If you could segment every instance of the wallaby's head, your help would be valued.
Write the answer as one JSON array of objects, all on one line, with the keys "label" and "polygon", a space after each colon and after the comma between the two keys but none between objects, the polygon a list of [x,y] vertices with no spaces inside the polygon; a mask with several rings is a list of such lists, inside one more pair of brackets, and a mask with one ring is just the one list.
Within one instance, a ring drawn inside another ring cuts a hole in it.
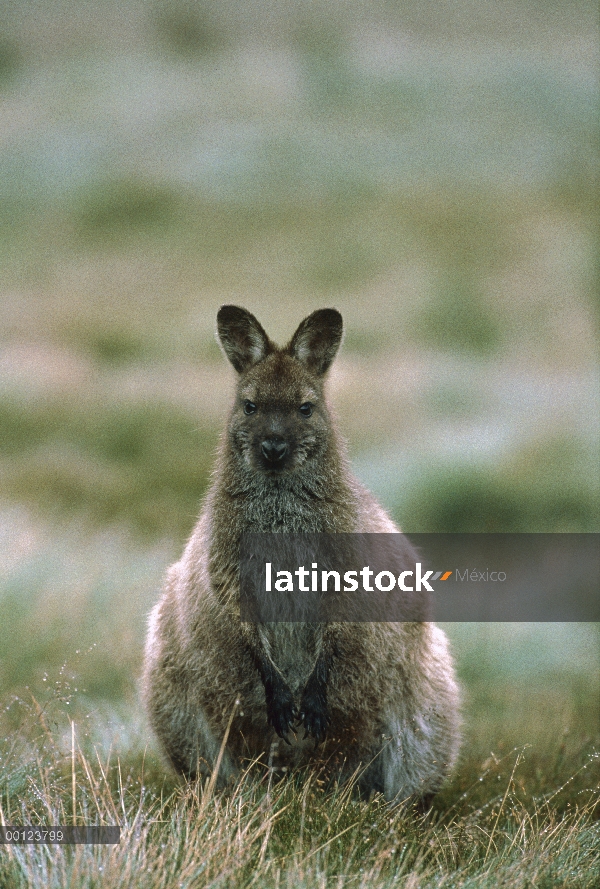
[{"label": "wallaby's head", "polygon": [[225,304],[219,311],[217,318],[217,335],[226,355],[238,374],[237,392],[229,427],[229,444],[247,469],[275,477],[297,472],[324,457],[332,443],[332,427],[323,392],[324,378],[339,348],[343,330],[342,316],[336,309],[320,309],[304,319],[287,345],[280,349],[269,338],[256,318],[243,308]]}]

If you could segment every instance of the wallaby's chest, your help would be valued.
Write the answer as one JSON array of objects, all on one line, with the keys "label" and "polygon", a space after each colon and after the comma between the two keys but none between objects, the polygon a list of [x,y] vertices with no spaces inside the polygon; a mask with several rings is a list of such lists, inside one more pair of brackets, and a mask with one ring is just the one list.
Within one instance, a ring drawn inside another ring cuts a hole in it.
[{"label": "wallaby's chest", "polygon": [[331,533],[350,532],[354,530],[354,510],[349,508],[350,504],[337,503],[329,498],[312,496],[305,490],[292,488],[272,491],[264,490],[246,501],[238,513],[238,525],[240,532],[265,533]]},{"label": "wallaby's chest", "polygon": [[280,671],[294,694],[298,694],[304,687],[313,669],[321,647],[322,628],[315,625],[300,623],[288,623],[280,622],[259,625],[259,634],[265,650]]}]

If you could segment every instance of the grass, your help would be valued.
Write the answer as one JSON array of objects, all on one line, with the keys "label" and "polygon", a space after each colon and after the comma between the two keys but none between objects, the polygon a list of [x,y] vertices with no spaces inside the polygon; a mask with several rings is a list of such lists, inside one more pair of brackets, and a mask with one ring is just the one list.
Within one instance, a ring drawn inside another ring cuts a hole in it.
[{"label": "grass", "polygon": [[[0,390],[0,494],[59,516],[77,512],[100,524],[122,521],[145,535],[188,534],[204,491],[227,404],[230,379],[213,337],[216,308],[225,301],[248,305],[279,341],[289,336],[295,322],[318,304],[335,304],[344,312],[347,334],[333,377],[341,367],[343,430],[358,455],[372,449],[372,463],[382,442],[402,453],[411,442],[434,439],[446,424],[446,437],[463,441],[461,458],[448,467],[437,453],[428,454],[428,471],[402,480],[403,493],[392,505],[401,524],[413,530],[592,530],[598,526],[593,419],[582,432],[580,424],[597,410],[597,403],[578,401],[593,366],[597,338],[592,303],[592,224],[589,210],[578,214],[543,194],[490,193],[480,189],[399,189],[391,195],[369,188],[258,202],[202,200],[122,178],[84,191],[56,220],[9,227],[5,277],[18,296],[7,301],[6,366],[20,381]],[[499,449],[492,466],[479,467],[469,451],[490,425],[500,436],[513,427],[509,454]],[[74,364],[74,381],[65,375],[49,392],[36,392],[59,362]],[[539,405],[545,377],[560,401],[540,419]],[[197,393],[182,402],[180,369]],[[456,361],[455,384],[448,383],[445,361]],[[515,367],[524,374],[515,395]],[[168,205],[180,208],[172,215],[159,209]],[[214,392],[220,408],[209,405]]]},{"label": "grass", "polygon": [[595,474],[586,475],[583,466],[593,466],[584,444],[570,438],[556,438],[525,446],[506,459],[497,461],[492,466],[463,464],[442,466],[425,472],[407,491],[397,509],[405,529],[415,531],[440,532],[492,533],[573,532],[577,531],[594,532],[600,525],[600,517],[597,479]]},{"label": "grass", "polygon": [[123,838],[117,847],[1,847],[0,886],[155,887],[251,886],[462,887],[595,887],[600,871],[600,639],[595,625],[548,624],[542,625],[448,624],[464,696],[464,743],[457,771],[426,816],[387,807],[380,797],[360,801],[347,786],[327,785],[318,772],[306,769],[276,782],[267,769],[255,766],[222,792],[207,784],[181,785],[164,769],[140,707],[137,687],[146,615],[156,597],[161,574],[177,552],[177,544],[145,544],[121,530],[90,531],[73,522],[60,527],[43,524],[21,509],[4,513],[0,591],[1,684],[4,690],[0,720],[0,801],[5,824],[50,823],[78,823],[121,824]]},{"label": "grass", "polygon": [[[470,704],[466,749],[454,781],[442,792],[428,816],[388,808],[379,797],[365,803],[354,797],[349,786],[325,786],[316,772],[304,771],[274,784],[265,770],[250,768],[232,788],[216,793],[210,783],[177,786],[162,774],[154,752],[145,749],[144,727],[137,716],[114,732],[111,746],[99,738],[99,712],[91,723],[75,715],[74,731],[64,704],[71,696],[60,686],[43,702],[14,701],[21,717],[20,730],[3,741],[2,814],[5,824],[73,823],[73,812],[78,823],[121,824],[122,838],[119,847],[16,847],[1,850],[2,886],[146,886],[151,879],[153,886],[320,886],[324,884],[359,886],[559,886],[594,887],[600,874],[598,714],[589,708],[596,687],[580,688],[582,710],[574,723],[549,740],[549,721],[531,717],[532,696],[525,681],[521,689],[526,699],[515,707],[514,694],[507,697],[508,706],[501,710],[477,701]],[[543,694],[544,714],[568,719],[575,715],[564,674],[553,695]],[[530,743],[507,749],[507,741],[520,733],[513,718],[529,710]]]},{"label": "grass", "polygon": [[[13,847],[5,857],[0,874],[7,889],[15,887],[101,886],[196,886],[283,886],[430,887],[437,886],[576,887],[582,889],[596,886],[600,870],[599,836],[589,803],[559,817],[545,800],[530,812],[515,787],[522,755],[516,751],[508,761],[509,773],[500,786],[486,773],[485,788],[494,794],[486,811],[433,813],[428,817],[388,810],[379,800],[359,805],[345,787],[325,792],[318,785],[318,777],[308,776],[301,786],[290,779],[273,786],[246,776],[226,795],[214,795],[206,785],[180,789],[162,800],[122,781],[113,789],[109,777],[119,766],[90,761],[75,747],[75,794],[83,810],[87,802],[97,823],[122,823],[122,839],[119,847]],[[39,771],[35,779],[43,804],[61,824],[68,818],[69,774],[67,758],[62,778]],[[26,817],[36,823],[31,809]]]},{"label": "grass", "polygon": [[204,492],[216,445],[215,431],[203,427],[188,413],[169,404],[93,402],[78,400],[44,401],[27,405],[11,399],[0,400],[0,423],[3,429],[0,452],[4,460],[3,488],[15,500],[36,502],[40,508],[59,514],[80,514],[100,525],[124,520],[143,534],[155,536],[164,533],[165,521],[174,533],[186,534],[193,522],[200,498]]},{"label": "grass", "polygon": [[[465,749],[454,780],[442,791],[428,815],[388,807],[380,797],[361,802],[352,792],[352,785],[328,785],[310,768],[274,782],[267,769],[251,765],[235,784],[217,793],[212,782],[179,785],[163,774],[137,709],[126,717],[111,713],[112,737],[106,735],[107,711],[92,709],[91,720],[77,709],[77,696],[59,684],[43,699],[20,697],[10,707],[19,712],[19,728],[4,739],[0,784],[1,814],[5,824],[119,824],[123,833],[119,847],[4,847],[0,855],[0,878],[5,889],[27,886],[128,887],[280,886],[433,887],[595,887],[600,876],[600,729],[597,703],[598,677],[576,680],[577,668],[557,664],[532,678],[531,643],[543,639],[539,628],[529,628],[516,646],[529,669],[508,685],[512,664],[493,663],[495,694],[489,695],[489,675],[467,683]],[[476,676],[487,646],[478,629],[462,627],[463,647],[457,646],[459,668],[466,678]],[[515,653],[514,635],[488,627],[489,639],[507,654]],[[589,630],[562,628],[557,635],[563,644],[591,643]]]}]

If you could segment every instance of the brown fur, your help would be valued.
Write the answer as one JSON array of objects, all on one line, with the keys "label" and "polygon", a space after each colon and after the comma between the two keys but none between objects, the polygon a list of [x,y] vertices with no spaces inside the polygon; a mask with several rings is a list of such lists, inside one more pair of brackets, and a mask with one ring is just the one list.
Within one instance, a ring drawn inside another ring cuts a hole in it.
[{"label": "brown fur", "polygon": [[[286,348],[276,348],[252,314],[233,306],[223,306],[218,315],[218,337],[238,376],[237,392],[202,513],[180,561],[169,569],[162,597],[151,613],[145,657],[144,696],[151,723],[166,756],[177,771],[188,776],[212,770],[231,714],[236,710],[219,774],[221,782],[236,773],[242,761],[269,756],[280,765],[293,765],[318,756],[341,775],[361,770],[360,784],[367,793],[378,789],[391,801],[426,798],[436,792],[455,762],[459,745],[458,693],[445,634],[431,622],[250,625],[239,620],[239,543],[242,532],[395,532],[399,530],[369,492],[353,477],[323,393],[323,382],[342,338],[342,318],[335,309],[319,310],[303,321]],[[315,741],[325,741],[315,753]]]}]

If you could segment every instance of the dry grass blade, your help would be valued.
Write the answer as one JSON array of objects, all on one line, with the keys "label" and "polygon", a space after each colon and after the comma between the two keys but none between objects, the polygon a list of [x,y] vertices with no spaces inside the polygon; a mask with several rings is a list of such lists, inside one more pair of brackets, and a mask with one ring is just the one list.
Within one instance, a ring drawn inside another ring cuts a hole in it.
[{"label": "dry grass blade", "polygon": [[235,714],[240,702],[236,700],[232,708],[217,757],[209,780],[202,793],[200,805],[200,816],[204,813],[205,809],[213,795],[224,754],[227,742]]},{"label": "dry grass blade", "polygon": [[73,720],[71,722],[71,765],[72,787],[72,821],[74,827],[77,823],[76,804],[76,780],[75,757],[75,724]]}]

